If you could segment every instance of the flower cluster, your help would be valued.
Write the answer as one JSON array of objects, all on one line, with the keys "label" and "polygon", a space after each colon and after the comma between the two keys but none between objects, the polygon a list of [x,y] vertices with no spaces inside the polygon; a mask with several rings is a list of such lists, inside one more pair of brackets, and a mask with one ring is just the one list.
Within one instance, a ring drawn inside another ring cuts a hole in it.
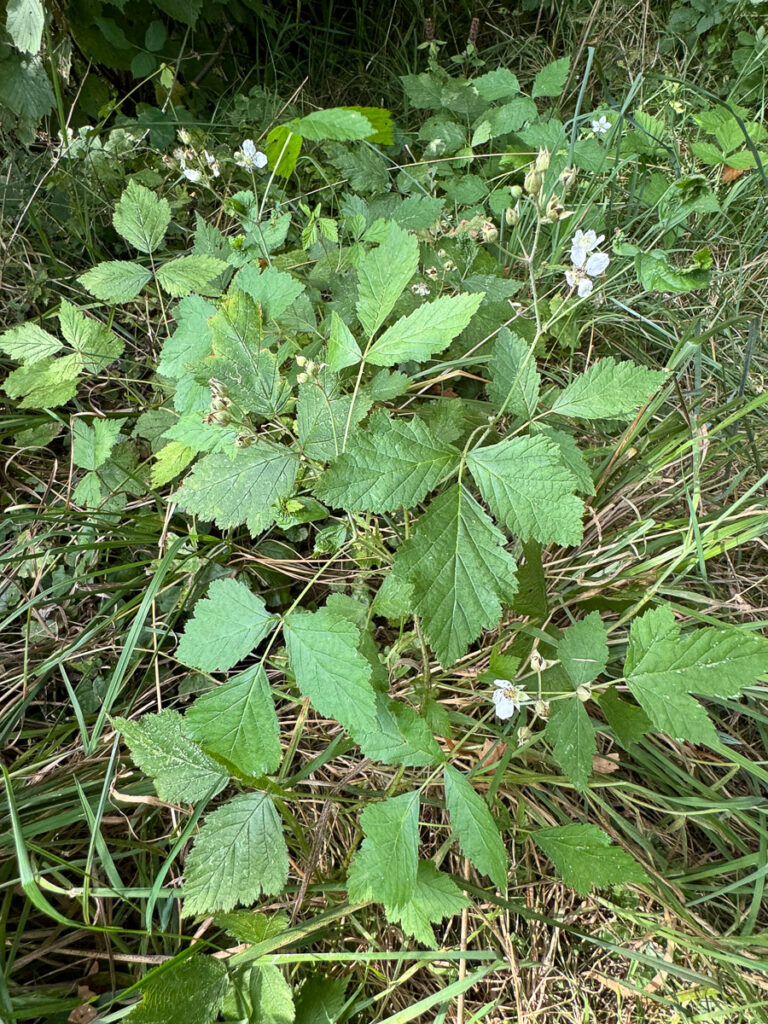
[{"label": "flower cluster", "polygon": [[584,231],[576,230],[571,243],[570,256],[572,268],[566,271],[565,275],[567,284],[571,288],[576,288],[579,297],[583,298],[591,294],[594,283],[593,279],[603,274],[609,265],[610,260],[607,254],[594,251],[605,238],[604,234],[599,236],[592,230]]}]

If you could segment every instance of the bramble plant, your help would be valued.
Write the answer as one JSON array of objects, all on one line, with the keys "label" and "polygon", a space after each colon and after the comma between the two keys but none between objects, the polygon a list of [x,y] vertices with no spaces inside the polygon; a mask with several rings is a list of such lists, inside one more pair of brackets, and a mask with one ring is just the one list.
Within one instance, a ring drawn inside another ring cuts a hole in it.
[{"label": "bramble plant", "polygon": [[[234,970],[196,953],[147,979],[129,1019],[139,1024],[194,1005],[195,1019],[292,1019],[294,998],[278,967],[249,965],[289,921],[244,909],[285,891],[303,775],[291,763],[308,712],[339,725],[323,758],[351,750],[397,771],[386,789],[367,794],[345,872],[349,905],[382,904],[388,920],[421,944],[436,944],[434,926],[468,906],[468,895],[440,864],[457,847],[493,894],[507,895],[511,846],[530,838],[572,889],[656,885],[639,850],[635,859],[590,820],[551,826],[510,818],[499,803],[496,764],[548,750],[575,791],[590,791],[601,731],[626,750],[650,733],[721,750],[718,721],[698,698],[734,698],[768,672],[768,642],[754,631],[717,624],[693,627],[660,594],[675,565],[663,569],[636,600],[594,607],[577,590],[565,601],[549,577],[547,552],[581,545],[591,505],[619,456],[644,442],[698,344],[684,339],[660,369],[612,353],[577,357],[585,309],[603,312],[613,293],[681,295],[710,284],[712,256],[706,248],[681,267],[673,252],[688,219],[712,210],[713,191],[691,171],[685,187],[660,185],[652,165],[665,126],[646,113],[579,112],[567,126],[542,101],[559,98],[571,70],[566,59],[543,68],[527,96],[506,68],[466,78],[441,71],[433,53],[430,71],[403,80],[411,106],[430,112],[418,135],[424,151],[406,165],[390,155],[397,139],[389,112],[361,106],[322,110],[271,128],[262,150],[248,137],[230,159],[187,130],[173,158],[184,182],[215,194],[224,178],[246,186],[223,198],[230,225],[224,231],[198,215],[192,250],[179,256],[169,234],[182,205],[131,179],[115,207],[112,225],[128,247],[127,258],[101,261],[79,278],[95,304],[60,301],[57,330],[29,321],[0,335],[0,350],[20,364],[3,384],[20,408],[62,409],[122,356],[121,315],[135,303],[148,302],[168,328],[151,375],[152,401],[141,413],[71,418],[72,503],[94,515],[118,517],[132,494],[153,494],[167,513],[159,561],[198,557],[201,537],[234,534],[271,569],[215,563],[167,654],[206,683],[184,712],[169,706],[135,719],[113,714],[118,688],[107,690],[87,742],[94,750],[110,720],[162,802],[194,812],[170,859],[192,840],[183,864],[182,917],[209,917],[252,949]],[[647,163],[646,201],[662,204],[655,240],[610,234],[600,202],[628,161]],[[715,140],[690,147],[704,166],[754,167],[764,132],[717,107],[696,120]],[[291,196],[291,181],[306,152],[338,169],[352,187],[331,202]],[[279,571],[280,551],[298,552],[306,569],[299,586]],[[455,682],[466,696],[457,717],[443,697]],[[547,366],[552,349],[572,355],[568,373]],[[437,841],[424,842],[419,823],[427,806]],[[345,989],[337,984],[325,996],[340,1013]],[[681,559],[696,558],[696,536],[689,535]],[[151,442],[152,463],[141,461],[141,439]],[[490,741],[478,759],[476,737]]]}]

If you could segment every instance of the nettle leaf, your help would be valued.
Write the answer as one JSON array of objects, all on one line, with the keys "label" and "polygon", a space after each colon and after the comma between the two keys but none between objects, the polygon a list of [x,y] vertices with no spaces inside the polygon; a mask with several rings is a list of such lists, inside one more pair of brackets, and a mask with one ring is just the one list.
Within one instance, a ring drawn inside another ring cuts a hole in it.
[{"label": "nettle leaf", "polygon": [[227,268],[228,263],[209,255],[196,254],[178,257],[162,265],[157,271],[157,279],[162,288],[173,297],[180,298],[194,291],[206,291],[213,280]]},{"label": "nettle leaf", "polygon": [[252,263],[242,268],[237,274],[234,282],[237,288],[249,295],[261,308],[263,320],[277,319],[287,310],[304,291],[304,285],[290,274],[280,271],[272,265],[260,270],[259,263]]},{"label": "nettle leaf", "polygon": [[575,688],[581,685],[586,685],[596,680],[606,667],[608,659],[607,631],[598,611],[589,614],[582,620],[567,629],[557,648],[557,655]]},{"label": "nettle leaf", "polygon": [[586,371],[578,376],[562,391],[557,394],[552,406],[552,412],[568,417],[593,420],[626,418],[647,402],[663,384],[667,375],[662,371],[655,371],[628,361],[617,362],[610,356],[596,362]]},{"label": "nettle leaf", "polygon": [[205,519],[212,520],[223,530],[245,523],[253,536],[264,531],[275,520],[275,504],[293,493],[299,462],[298,455],[284,446],[258,440],[248,448],[236,449],[233,457],[222,453],[209,454],[198,462],[173,498],[182,508]]},{"label": "nettle leaf", "polygon": [[232,579],[218,579],[211,583],[207,597],[197,602],[193,618],[188,620],[176,654],[183,663],[207,672],[227,670],[247,656],[265,638],[276,618],[268,613],[263,599],[254,593],[244,584]]},{"label": "nettle leaf", "polygon": [[383,903],[387,911],[405,907],[412,900],[417,883],[419,835],[418,823],[419,805],[419,792],[415,791],[368,805],[360,816],[360,825],[366,837],[351,864],[347,885],[351,902],[362,902],[373,900]]},{"label": "nettle leaf", "polygon": [[582,701],[575,696],[562,700],[552,701],[550,705],[550,715],[545,732],[546,737],[552,746],[553,754],[567,776],[578,790],[583,791],[587,789],[592,769],[593,758],[597,751],[596,744],[595,731]]},{"label": "nettle leaf", "polygon": [[337,458],[323,474],[315,488],[315,493],[321,500],[350,511],[371,511],[379,513],[394,510],[399,507],[412,508],[422,500],[458,462],[460,452],[451,445],[443,443],[434,436],[424,422],[417,417],[409,419],[390,419],[384,411],[372,415],[368,429],[351,435],[345,452]]},{"label": "nettle leaf", "polygon": [[217,794],[226,786],[229,777],[218,764],[191,741],[184,732],[182,716],[176,711],[165,709],[159,713],[144,715],[137,723],[117,716],[113,721],[116,729],[121,732],[130,749],[132,760],[147,775],[153,778],[156,791],[161,800],[172,803],[193,803]]},{"label": "nettle leaf", "polygon": [[737,628],[705,627],[681,636],[670,607],[662,606],[634,620],[630,632],[630,642],[624,669],[630,689],[656,728],[674,739],[717,745],[717,734],[704,709],[689,694],[718,697],[734,697],[768,672],[768,639]]},{"label": "nettle leaf", "polygon": [[463,294],[456,296],[444,296],[423,305],[407,316],[402,317],[379,337],[368,352],[367,361],[375,365],[390,366],[402,361],[423,361],[444,350],[456,336],[464,330],[485,296],[483,292],[474,294]]},{"label": "nettle leaf", "polygon": [[556,97],[560,95],[566,83],[570,69],[570,58],[564,57],[548,64],[539,71],[535,78],[531,94],[533,98],[548,97]]},{"label": "nettle leaf", "polygon": [[0,334],[0,350],[11,358],[29,366],[51,356],[63,346],[61,341],[34,323],[28,322],[14,327]]},{"label": "nettle leaf", "polygon": [[503,602],[510,603],[516,591],[516,562],[504,548],[504,537],[481,507],[463,487],[455,485],[434,499],[419,521],[412,537],[398,548],[392,572],[413,586],[413,612],[422,618],[425,632],[442,665],[448,667],[465,653],[470,642],[476,639],[484,629],[495,627],[501,616]]},{"label": "nettle leaf", "polygon": [[530,419],[535,413],[538,402],[541,380],[537,370],[535,358],[528,343],[524,339],[505,328],[500,331],[494,346],[490,367],[492,379],[487,388],[489,398],[496,411]]},{"label": "nettle leaf", "polygon": [[387,918],[398,923],[406,934],[412,936],[425,946],[436,948],[438,944],[431,924],[440,923],[443,919],[460,913],[471,904],[455,883],[448,875],[439,871],[431,860],[419,860],[415,886],[409,901],[405,904],[395,908],[387,908]]},{"label": "nettle leaf", "polygon": [[96,470],[106,462],[112,449],[116,443],[121,429],[125,422],[125,418],[111,420],[107,419],[95,419],[90,427],[83,419],[79,418],[74,421],[73,428],[73,462],[80,468],[88,470]]},{"label": "nettle leaf", "polygon": [[182,892],[184,917],[230,910],[238,904],[251,905],[262,894],[275,895],[283,891],[288,875],[289,861],[280,817],[268,793],[256,791],[236,796],[207,816],[185,863],[185,881]]},{"label": "nettle leaf", "polygon": [[263,667],[259,664],[246,670],[215,689],[207,691],[200,695],[186,712],[185,725],[187,733],[207,751],[227,761],[243,774],[257,776],[277,771],[282,755],[279,725],[268,680]]},{"label": "nettle leaf", "polygon": [[648,881],[646,874],[637,862],[625,851],[611,845],[609,836],[596,826],[585,824],[569,824],[571,825],[539,829],[530,834],[536,844],[552,862],[565,883],[581,895],[587,896],[593,888],[601,888],[611,885],[632,883],[642,884]]},{"label": "nettle leaf", "polygon": [[386,764],[395,764],[407,766],[422,766],[440,763],[446,759],[428,724],[415,709],[397,700],[388,700],[385,694],[377,693],[376,698],[376,729],[369,733],[362,733],[358,731],[355,738],[365,756]]},{"label": "nettle leaf", "polygon": [[320,714],[334,719],[342,724],[353,737],[370,733],[376,728],[375,692],[370,682],[372,667],[359,649],[361,633],[356,626],[337,612],[324,608],[312,613],[297,611],[287,616],[284,625],[285,641],[298,688],[303,695],[309,697],[313,706]]},{"label": "nettle leaf", "polygon": [[129,261],[108,261],[101,263],[78,277],[78,281],[97,299],[112,304],[124,303],[135,299],[152,277],[151,271],[139,264]]},{"label": "nettle leaf", "polygon": [[122,354],[124,347],[124,342],[113,333],[107,325],[85,314],[66,300],[61,301],[59,316],[62,334],[83,361],[84,368],[90,372],[95,373],[106,367]]},{"label": "nettle leaf", "polygon": [[449,812],[452,828],[458,839],[462,852],[481,873],[488,875],[499,890],[505,892],[507,881],[507,859],[504,844],[488,805],[464,775],[446,763],[444,770],[446,806]]},{"label": "nettle leaf", "polygon": [[116,206],[113,216],[113,224],[118,233],[135,248],[147,254],[153,253],[161,245],[170,222],[171,213],[168,201],[160,198],[147,188],[131,179]]},{"label": "nettle leaf", "polygon": [[336,141],[357,140],[365,139],[374,134],[374,129],[370,121],[358,110],[347,108],[332,108],[316,111],[291,123],[290,127],[301,137],[310,141],[332,140]]},{"label": "nettle leaf", "polygon": [[223,963],[208,956],[194,954],[182,961],[153,972],[140,985],[143,999],[132,1008],[124,1019],[132,1024],[211,1024],[217,1017],[229,984],[227,969]]},{"label": "nettle leaf", "polygon": [[188,372],[192,366],[212,354],[213,330],[211,319],[217,311],[215,305],[200,296],[191,295],[182,299],[175,308],[174,313],[176,328],[173,334],[164,341],[157,373],[177,380]]},{"label": "nettle leaf", "polygon": [[508,529],[526,541],[532,538],[544,543],[578,544],[582,538],[584,504],[574,493],[578,483],[561,459],[558,447],[542,435],[507,439],[488,447],[475,449],[469,453],[466,462],[483,496],[494,514]]},{"label": "nettle leaf", "polygon": [[372,337],[392,310],[397,300],[418,270],[419,260],[419,245],[416,237],[394,223],[389,225],[386,236],[378,247],[365,253],[358,262],[358,300],[356,308],[359,320],[368,337]]},{"label": "nettle leaf", "polygon": [[3,389],[11,399],[21,398],[18,408],[54,408],[64,404],[73,398],[77,391],[77,381],[84,364],[79,353],[61,357],[47,357],[29,365],[22,365],[7,376],[3,384]]}]

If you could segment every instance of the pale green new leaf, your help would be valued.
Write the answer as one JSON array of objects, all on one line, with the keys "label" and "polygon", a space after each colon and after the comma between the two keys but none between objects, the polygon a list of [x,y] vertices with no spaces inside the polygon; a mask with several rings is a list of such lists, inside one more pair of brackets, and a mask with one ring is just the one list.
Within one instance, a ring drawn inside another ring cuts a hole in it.
[{"label": "pale green new leaf", "polygon": [[357,265],[358,279],[358,292],[357,313],[364,331],[371,338],[392,310],[397,300],[419,268],[419,247],[417,238],[393,222],[388,228],[386,236],[378,247],[367,252],[361,257]]},{"label": "pale green new leaf", "polygon": [[564,826],[538,829],[530,834],[537,845],[552,862],[566,884],[581,895],[587,896],[592,888],[603,888],[610,885],[629,883],[641,884],[647,881],[647,876],[638,863],[624,850],[611,845],[609,836],[598,827],[586,824],[571,824]]},{"label": "pale green new leaf", "polygon": [[562,391],[558,393],[552,405],[552,411],[562,416],[591,420],[627,418],[649,400],[665,381],[667,375],[661,371],[654,371],[629,361],[618,362],[610,356],[596,362],[586,371],[578,376]]},{"label": "pale green new leaf", "polygon": [[419,835],[418,823],[419,805],[419,792],[413,791],[375,803],[369,804],[361,814],[360,825],[366,837],[351,864],[347,884],[351,902],[373,900],[393,909],[401,908],[413,899],[417,883]]},{"label": "pale green new leaf", "polygon": [[118,233],[135,248],[147,254],[152,253],[161,245],[170,222],[171,213],[168,201],[160,198],[144,186],[131,179],[116,206],[113,216],[113,224]]},{"label": "pale green new leaf", "polygon": [[220,274],[227,266],[225,262],[210,255],[195,254],[178,257],[164,264],[157,270],[157,279],[163,289],[173,297],[180,298],[194,291],[206,291],[212,280]]},{"label": "pale green new leaf", "polygon": [[207,751],[235,766],[241,774],[257,776],[274,772],[279,765],[282,753],[279,726],[269,683],[263,666],[257,665],[247,669],[217,688],[205,692],[198,696],[185,715],[186,732]]},{"label": "pale green new leaf", "polygon": [[12,399],[21,398],[18,408],[54,408],[64,404],[74,397],[77,391],[77,379],[83,367],[83,361],[78,353],[59,358],[48,357],[30,365],[23,365],[10,373],[5,380],[3,389]]},{"label": "pale green new leaf", "polygon": [[62,347],[61,341],[31,321],[11,328],[0,335],[0,350],[11,358],[17,361],[29,366],[51,356]]},{"label": "pale green new leaf", "polygon": [[255,902],[261,894],[274,895],[281,893],[286,883],[289,867],[288,855],[279,815],[270,796],[266,793],[256,791],[236,796],[207,816],[185,863],[185,882],[183,888],[183,915],[187,916],[231,910],[237,904],[248,906]]},{"label": "pale green new leaf", "polygon": [[532,538],[542,543],[577,544],[582,538],[584,503],[573,493],[578,483],[562,460],[557,445],[543,436],[523,436],[507,439],[489,447],[474,449],[468,456],[466,462],[484,498],[498,520],[525,542]]},{"label": "pale green new leaf", "polygon": [[223,530],[245,523],[253,536],[264,531],[274,520],[275,504],[293,493],[299,462],[298,456],[286,447],[264,441],[258,441],[249,447],[235,450],[234,458],[222,453],[208,455],[196,464],[173,498],[182,508],[205,519],[212,520]]},{"label": "pale green new leaf", "polygon": [[607,631],[598,611],[594,611],[574,625],[568,628],[558,646],[557,654],[574,687],[591,683],[605,670],[608,658]]},{"label": "pale green new leaf", "polygon": [[458,462],[460,452],[456,448],[437,439],[418,416],[407,419],[391,419],[383,411],[372,416],[367,430],[350,435],[346,451],[336,459],[320,478],[315,488],[316,495],[322,500],[349,511],[370,511],[381,513],[401,507],[412,508],[422,500]]},{"label": "pale green new leaf", "polygon": [[297,611],[287,616],[284,625],[285,641],[298,688],[303,695],[309,697],[314,708],[322,715],[339,721],[354,737],[372,732],[376,727],[375,692],[370,684],[371,666],[359,649],[360,633],[357,627],[336,612],[324,608],[312,613]]},{"label": "pale green new leaf", "polygon": [[254,593],[244,584],[232,579],[218,579],[211,583],[207,597],[197,602],[193,618],[188,621],[178,646],[177,657],[184,663],[206,672],[227,670],[247,656],[267,634],[276,618],[268,613],[262,598]]},{"label": "pale green new leaf", "polygon": [[491,381],[487,387],[488,395],[496,411],[530,419],[535,413],[538,402],[541,380],[537,370],[535,357],[530,350],[530,345],[518,335],[510,332],[506,327],[500,331],[495,343],[490,364]]},{"label": "pale green new leaf", "polygon": [[45,13],[41,0],[8,0],[6,18],[6,30],[16,48],[24,53],[37,54],[41,47],[42,36],[45,23]]},{"label": "pale green new leaf", "polygon": [[407,903],[397,907],[385,906],[388,919],[398,923],[406,934],[411,936],[424,945],[436,949],[438,944],[431,925],[440,922],[445,918],[460,914],[470,903],[449,875],[439,872],[431,860],[421,860],[418,864],[416,883],[411,897]]},{"label": "pale green new leaf", "polygon": [[133,761],[145,774],[153,778],[156,790],[160,799],[172,803],[193,803],[217,794],[226,786],[229,777],[218,764],[189,739],[183,730],[183,718],[175,710],[166,709],[157,714],[146,714],[137,722],[118,717],[113,720],[116,729],[120,731],[129,747]]},{"label": "pale green new leaf", "polygon": [[151,279],[151,271],[137,263],[129,261],[106,261],[98,264],[90,270],[79,276],[78,280],[95,298],[110,304],[126,303],[137,297],[144,287]]},{"label": "pale green new leaf", "polygon": [[510,603],[516,591],[516,564],[511,555],[504,550],[505,539],[481,507],[462,486],[453,486],[434,499],[419,521],[412,537],[398,549],[392,572],[413,585],[413,611],[422,618],[426,635],[442,665],[448,667],[466,652],[469,643],[477,638],[484,629],[496,626],[501,616],[502,602]]},{"label": "pale green new leaf", "polygon": [[197,295],[191,295],[181,300],[175,308],[176,329],[173,334],[164,341],[157,372],[164,376],[178,379],[188,372],[191,366],[209,356],[212,352],[213,334],[211,319],[216,312],[216,308],[212,303]]},{"label": "pale green new leaf", "polygon": [[369,120],[357,110],[339,107],[315,111],[290,124],[291,129],[302,138],[313,141],[330,140],[341,141],[366,139],[374,133],[374,129]]},{"label": "pale green new leaf", "polygon": [[597,751],[596,745],[595,732],[583,703],[576,696],[563,700],[552,701],[550,707],[550,715],[545,731],[546,737],[552,746],[553,755],[577,790],[583,791],[587,789],[592,769],[593,758]]},{"label": "pale green new leaf", "polygon": [[416,309],[413,313],[401,318],[378,338],[369,351],[367,361],[375,365],[390,366],[402,361],[423,361],[444,350],[459,333],[464,330],[481,303],[485,293],[480,293],[441,297]]},{"label": "pale green new leaf", "polygon": [[327,356],[328,366],[331,371],[337,372],[346,367],[358,364],[363,356],[356,340],[347,326],[335,310],[331,313],[331,325],[328,344],[328,352]]},{"label": "pale green new leaf", "polygon": [[88,470],[96,470],[105,463],[116,442],[125,419],[95,419],[92,425],[88,425],[82,418],[77,418],[73,425],[73,461],[77,467]]},{"label": "pale green new leaf", "polygon": [[141,983],[142,1000],[132,1008],[124,1019],[131,1024],[211,1024],[217,1017],[229,984],[227,969],[223,963],[207,955],[193,955],[180,962],[172,964],[158,973],[153,973]]},{"label": "pale green new leaf", "polygon": [[186,446],[178,441],[171,441],[156,453],[150,476],[150,484],[152,488],[160,488],[178,476],[192,461],[198,453],[198,448]]},{"label": "pale green new leaf", "polygon": [[84,368],[90,372],[95,373],[106,367],[122,354],[124,347],[123,341],[105,324],[87,315],[66,300],[61,301],[59,316],[62,334],[83,361]]},{"label": "pale green new leaf", "polygon": [[481,873],[489,876],[498,890],[505,892],[507,879],[507,859],[504,844],[488,805],[465,776],[447,763],[444,768],[446,806],[449,812],[451,825],[463,853]]}]

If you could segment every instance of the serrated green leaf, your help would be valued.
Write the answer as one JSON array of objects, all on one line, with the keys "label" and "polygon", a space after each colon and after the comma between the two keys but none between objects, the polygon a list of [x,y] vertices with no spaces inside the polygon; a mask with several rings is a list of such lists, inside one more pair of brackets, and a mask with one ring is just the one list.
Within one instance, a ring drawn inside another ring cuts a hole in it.
[{"label": "serrated green leaf", "polygon": [[385,694],[378,693],[376,697],[376,710],[377,728],[371,733],[358,732],[355,738],[365,756],[386,764],[401,764],[407,766],[421,766],[441,763],[445,758],[427,723],[414,708],[395,700],[388,700]]},{"label": "serrated green leaf", "polygon": [[386,236],[378,247],[367,252],[361,257],[357,265],[358,281],[358,292],[357,313],[364,331],[370,338],[374,335],[392,310],[397,300],[418,269],[419,249],[417,237],[393,223],[388,228]]},{"label": "serrated green leaf", "polygon": [[165,709],[159,713],[144,715],[137,723],[118,717],[113,720],[116,729],[121,732],[130,749],[132,761],[147,775],[153,778],[156,790],[160,799],[172,803],[193,803],[221,792],[228,782],[228,776],[217,763],[192,742],[183,731],[183,719],[176,711]]},{"label": "serrated green leaf", "polygon": [[483,75],[473,80],[472,84],[482,99],[488,102],[493,102],[516,95],[520,90],[517,77],[506,68],[498,68]]},{"label": "serrated green leaf", "polygon": [[223,530],[245,523],[253,536],[263,532],[275,519],[275,504],[293,493],[299,462],[297,455],[286,447],[264,441],[258,441],[249,447],[236,450],[234,457],[224,454],[211,453],[198,462],[173,499],[184,509],[205,519],[213,520]]},{"label": "serrated green leaf", "polygon": [[540,377],[537,370],[535,357],[530,351],[530,346],[524,339],[505,328],[500,331],[494,346],[490,367],[491,379],[487,389],[490,400],[497,412],[505,412],[510,415],[523,416],[530,419],[535,413],[538,402],[540,386]]},{"label": "serrated green leaf", "polygon": [[0,104],[12,111],[19,119],[25,143],[34,142],[34,132],[30,130],[33,125],[50,111],[55,104],[55,96],[41,59],[36,54],[19,60],[17,55],[13,54],[0,61]]},{"label": "serrated green leaf", "polygon": [[531,835],[536,844],[552,862],[566,884],[580,894],[586,896],[594,888],[601,888],[611,885],[629,883],[641,884],[647,881],[647,876],[638,863],[622,849],[612,846],[608,835],[596,826],[583,824],[572,824],[563,826],[535,830]]},{"label": "serrated green leaf", "polygon": [[212,353],[213,330],[211,319],[216,312],[216,306],[198,295],[190,295],[179,302],[174,311],[176,326],[174,333],[164,341],[158,371],[161,375],[178,379],[188,372],[190,367],[204,359]]},{"label": "serrated green leaf", "polygon": [[580,686],[589,684],[596,680],[606,667],[608,658],[607,631],[598,611],[594,611],[574,625],[567,629],[557,648],[557,654],[575,689]]},{"label": "serrated green leaf", "polygon": [[6,15],[6,30],[16,48],[24,53],[37,54],[41,47],[42,36],[45,23],[45,14],[43,6],[40,0],[8,0]]},{"label": "serrated green leaf", "polygon": [[480,872],[489,876],[498,890],[505,892],[507,880],[507,856],[501,836],[486,801],[479,795],[466,777],[450,765],[445,764],[444,771],[446,806],[450,816],[451,825],[463,853]]},{"label": "serrated green leaf", "polygon": [[652,723],[641,708],[624,700],[611,688],[600,695],[599,704],[605,715],[608,723],[615,736],[618,743],[626,749],[638,742],[652,729]]},{"label": "serrated green leaf", "polygon": [[536,435],[541,434],[558,446],[561,460],[577,481],[576,491],[583,494],[592,495],[596,493],[591,471],[574,438],[569,434],[542,424],[532,424],[532,432]]},{"label": "serrated green leaf", "polygon": [[363,356],[356,340],[347,326],[335,310],[331,315],[331,325],[328,344],[328,351],[327,360],[330,371],[337,372],[346,367],[358,364]]},{"label": "serrated green leaf", "polygon": [[440,922],[445,918],[461,913],[470,904],[453,880],[446,874],[438,871],[433,862],[421,860],[418,864],[416,882],[412,895],[407,903],[398,907],[385,906],[388,919],[398,923],[406,934],[411,936],[424,945],[435,949],[438,945],[431,924]]},{"label": "serrated green leaf", "polygon": [[282,753],[279,725],[268,680],[263,667],[259,665],[247,669],[215,689],[204,692],[196,699],[185,715],[186,732],[208,752],[222,758],[243,774],[257,776],[274,772],[279,765]]},{"label": "serrated green leaf", "polygon": [[350,511],[389,512],[399,507],[412,508],[421,501],[458,462],[460,452],[452,446],[440,442],[417,416],[409,420],[389,418],[384,411],[371,416],[369,428],[351,435],[345,452],[336,459],[320,478],[314,492],[321,500]]},{"label": "serrated green leaf", "polygon": [[411,360],[422,361],[431,358],[433,354],[443,351],[458,334],[465,329],[484,297],[484,293],[441,297],[416,309],[413,313],[401,318],[379,337],[368,352],[367,361],[375,365],[390,366],[398,362]]},{"label": "serrated green leaf", "polygon": [[215,918],[216,925],[223,928],[227,933],[241,942],[255,944],[282,933],[290,927],[288,915],[282,911],[269,914],[256,911],[240,910],[217,914]]},{"label": "serrated green leaf", "polygon": [[574,493],[577,483],[570,471],[561,460],[558,447],[543,436],[526,436],[507,439],[488,447],[475,449],[469,453],[466,463],[491,510],[509,531],[520,536],[524,542],[532,538],[544,543],[577,544],[582,538],[584,504]]},{"label": "serrated green leaf", "polygon": [[261,270],[258,263],[252,263],[242,268],[236,275],[234,285],[253,299],[261,308],[263,320],[278,319],[304,291],[304,285],[290,274],[283,272],[271,265]]},{"label": "serrated green leaf", "polygon": [[112,332],[107,325],[85,314],[66,300],[61,301],[59,316],[62,333],[65,338],[82,359],[84,368],[90,372],[95,373],[106,367],[123,353],[124,342]]},{"label": "serrated green leaf", "polygon": [[355,105],[342,108],[362,114],[370,123],[373,130],[372,134],[365,136],[366,140],[376,145],[393,145],[394,141],[393,134],[393,120],[391,112],[384,108],[359,106]]},{"label": "serrated green leaf", "polygon": [[417,883],[419,836],[418,824],[419,792],[415,791],[368,805],[360,816],[360,825],[366,837],[351,864],[347,884],[351,902],[377,901],[394,910],[406,906],[413,898]]},{"label": "serrated green leaf", "polygon": [[153,253],[161,245],[170,222],[170,206],[167,200],[160,198],[144,186],[131,179],[116,206],[113,216],[113,224],[118,233],[135,248],[147,254]]},{"label": "serrated green leaf", "polygon": [[241,999],[244,995],[249,1009],[248,1021],[257,1021],[261,1024],[292,1024],[295,1016],[295,1010],[291,988],[285,979],[279,967],[269,964],[261,966],[252,966],[246,969],[245,976],[247,980],[247,994],[241,990]]},{"label": "serrated green leaf", "polygon": [[281,177],[288,178],[295,168],[302,146],[302,137],[291,130],[288,125],[279,125],[270,130],[266,138],[264,147],[270,169]]},{"label": "serrated green leaf", "polygon": [[137,263],[129,261],[107,261],[99,264],[78,277],[78,281],[97,299],[112,304],[124,303],[135,299],[144,287],[151,279],[151,271]]},{"label": "serrated green leaf", "polygon": [[548,64],[539,71],[535,78],[531,94],[533,98],[548,97],[558,97],[563,89],[567,80],[570,68],[570,58],[564,57]]},{"label": "serrated green leaf", "polygon": [[550,706],[550,715],[545,731],[546,737],[552,746],[553,754],[567,776],[578,790],[583,791],[587,789],[592,769],[593,758],[597,749],[594,729],[582,701],[574,696],[567,699],[553,701]]},{"label": "serrated green leaf", "polygon": [[504,537],[476,501],[460,486],[453,486],[433,500],[419,521],[412,537],[401,546],[396,554],[393,572],[413,586],[413,611],[422,618],[425,632],[442,665],[447,668],[466,652],[469,643],[480,635],[483,629],[495,627],[501,617],[502,603],[511,601],[516,589],[514,558],[504,550]]},{"label": "serrated green leaf", "polygon": [[32,365],[51,356],[62,347],[62,342],[51,334],[32,322],[28,322],[14,327],[0,334],[0,350],[11,358],[28,366]]},{"label": "serrated green leaf", "polygon": [[342,724],[353,737],[370,733],[376,728],[375,693],[370,683],[371,666],[359,650],[360,633],[357,627],[336,612],[324,608],[312,613],[292,612],[286,619],[284,625],[285,641],[298,688],[303,695],[309,697],[313,706],[320,714],[334,719]]},{"label": "serrated green leaf", "polygon": [[126,421],[124,418],[118,419],[94,419],[92,425],[88,425],[82,418],[77,418],[73,425],[73,445],[72,454],[75,465],[85,470],[96,470],[105,463],[116,442],[121,429]]},{"label": "serrated green leaf", "polygon": [[263,599],[254,593],[245,585],[233,579],[218,579],[211,583],[207,597],[197,602],[193,618],[188,621],[178,646],[177,657],[184,663],[206,672],[227,670],[247,656],[266,637],[276,618],[267,612]]},{"label": "serrated green leaf", "polygon": [[150,484],[152,488],[160,488],[178,476],[191,462],[199,451],[196,447],[188,447],[178,441],[173,440],[155,453],[155,462],[152,467],[150,478]]},{"label": "serrated green leaf", "polygon": [[610,356],[596,362],[586,371],[578,376],[562,391],[558,393],[552,406],[552,411],[562,416],[593,420],[627,418],[652,397],[665,381],[667,375],[661,371],[653,371],[628,361],[617,362]]},{"label": "serrated green leaf", "polygon": [[336,141],[357,140],[366,139],[375,133],[371,123],[359,110],[339,107],[315,111],[291,124],[292,130],[305,139],[312,141],[331,140]]},{"label": "serrated green leaf", "polygon": [[231,910],[236,904],[251,905],[262,894],[275,895],[283,891],[289,868],[288,855],[279,815],[270,796],[266,793],[256,791],[236,796],[207,816],[185,863],[185,881],[183,889],[183,915],[187,916]]},{"label": "serrated green leaf", "polygon": [[295,1001],[296,1009],[295,1024],[334,1024],[339,1019],[346,1001],[345,994],[348,982],[346,978],[334,978],[321,975],[312,975],[304,983],[299,991]]},{"label": "serrated green leaf", "polygon": [[88,472],[79,482],[73,493],[73,500],[76,505],[82,506],[88,508],[95,508],[99,506],[102,497],[101,488],[101,484],[98,475],[94,472]]},{"label": "serrated green leaf", "polygon": [[223,962],[204,955],[193,955],[180,962],[172,964],[158,973],[153,973],[141,984],[142,1000],[132,1008],[124,1019],[132,1024],[211,1024],[217,1017],[229,983],[227,970]]},{"label": "serrated green leaf", "polygon": [[54,408],[64,404],[74,397],[77,391],[77,379],[83,367],[83,363],[79,353],[61,357],[48,357],[40,360],[31,365],[22,365],[7,376],[2,388],[12,399],[22,397],[18,408]]},{"label": "serrated green leaf", "polygon": [[194,292],[206,291],[212,280],[224,271],[229,264],[212,256],[192,254],[181,256],[163,264],[157,271],[157,279],[162,288],[173,297],[180,298]]}]

